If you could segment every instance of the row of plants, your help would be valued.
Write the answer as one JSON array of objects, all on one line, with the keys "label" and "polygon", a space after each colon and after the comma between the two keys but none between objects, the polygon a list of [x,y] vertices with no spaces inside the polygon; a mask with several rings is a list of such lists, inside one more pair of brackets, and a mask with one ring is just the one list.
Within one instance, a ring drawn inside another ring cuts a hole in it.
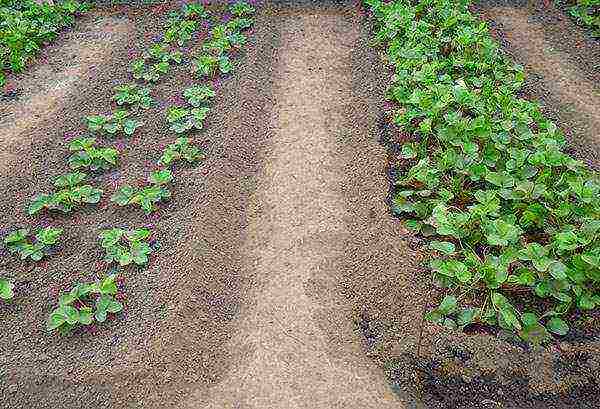
[{"label": "row of plants", "polygon": [[567,7],[568,13],[571,17],[575,19],[578,23],[591,29],[592,35],[593,37],[600,38],[600,0],[559,0],[558,2],[559,6],[565,5]]},{"label": "row of plants", "polygon": [[[246,41],[243,31],[253,25],[251,17],[255,10],[251,5],[243,1],[238,1],[227,7],[232,17],[226,22],[215,21],[202,4],[196,3],[183,4],[181,10],[170,13],[165,32],[160,41],[147,48],[140,59],[133,61],[130,68],[134,82],[116,86],[113,100],[117,108],[110,114],[90,115],[85,118],[88,131],[95,136],[84,136],[73,139],[68,145],[70,153],[67,164],[72,171],[54,178],[55,192],[37,195],[28,207],[28,214],[34,215],[41,211],[70,213],[87,204],[98,204],[105,191],[87,182],[90,177],[117,167],[121,152],[110,146],[101,145],[100,138],[132,137],[144,123],[138,119],[144,111],[157,106],[151,94],[153,85],[168,76],[176,65],[188,64],[201,80],[213,80],[220,74],[228,74],[233,68],[232,52],[239,50]],[[147,215],[158,209],[159,204],[172,196],[168,186],[173,180],[172,165],[180,161],[192,165],[204,158],[204,153],[192,143],[193,134],[203,129],[203,122],[209,112],[209,103],[216,94],[209,83],[199,83],[181,91],[186,105],[169,106],[165,113],[165,122],[177,136],[176,140],[165,148],[156,163],[156,168],[147,179],[147,184],[142,186],[123,185],[114,192],[110,200],[120,206],[139,206]],[[47,329],[66,334],[76,327],[90,325],[94,322],[104,322],[109,314],[116,314],[124,308],[118,300],[117,273],[114,269],[111,274],[92,283],[79,283],[68,293],[61,296],[57,306],[48,317]],[[148,255],[153,251],[149,239],[151,233],[148,229],[126,230],[115,228],[102,231],[99,236],[106,253],[105,261],[123,267],[131,264],[143,266],[148,264]],[[29,230],[22,229],[7,235],[5,243],[10,252],[17,253],[24,259],[39,260],[54,250],[62,230],[49,227],[38,231],[34,238],[29,238]],[[202,27],[209,30],[208,37],[200,43],[198,55],[188,56],[176,48],[185,46]],[[228,60],[227,68],[197,72],[197,60],[209,55],[220,61]],[[0,298],[9,299],[14,296],[13,284],[5,279],[0,279]]]},{"label": "row of plants", "polygon": [[45,2],[40,4],[32,0],[0,0],[0,88],[6,84],[6,76],[8,72],[18,73],[22,71],[43,46],[55,39],[60,31],[74,24],[76,17],[89,9],[88,3],[72,0],[62,0],[51,3]]},{"label": "row of plants", "polygon": [[531,343],[541,343],[568,332],[573,313],[600,308],[600,177],[564,151],[566,143],[563,133],[541,113],[538,103],[517,96],[524,80],[523,69],[510,61],[492,38],[485,23],[478,20],[469,11],[470,0],[364,0],[375,26],[375,43],[384,48],[385,59],[394,72],[386,98],[394,104],[393,122],[406,141],[395,151],[400,160],[394,173],[392,209],[416,232],[430,239],[429,248],[432,254],[429,264],[435,282],[446,294],[439,306],[426,314],[428,320],[461,330],[475,323],[501,328]]}]

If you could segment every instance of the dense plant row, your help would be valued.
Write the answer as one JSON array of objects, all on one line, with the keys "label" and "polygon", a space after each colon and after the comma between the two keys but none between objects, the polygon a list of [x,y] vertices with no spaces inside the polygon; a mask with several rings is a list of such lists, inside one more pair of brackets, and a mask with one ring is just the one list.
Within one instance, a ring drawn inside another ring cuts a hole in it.
[{"label": "dense plant row", "polygon": [[0,0],[0,88],[6,84],[6,72],[11,71],[17,73],[22,71],[35,54],[39,51],[42,46],[55,39],[59,31],[74,24],[75,16],[88,10],[87,3],[73,0],[66,0],[58,1],[53,4],[45,3],[39,4],[32,0]]},{"label": "dense plant row", "polygon": [[568,8],[568,12],[578,23],[592,29],[592,35],[597,38],[600,38],[600,0],[559,0],[558,3],[561,4],[566,3]]},{"label": "dense plant row", "polygon": [[522,68],[511,63],[491,37],[486,26],[469,12],[470,0],[363,0],[374,17],[377,43],[385,47],[385,58],[394,68],[393,83],[387,92],[387,98],[397,104],[393,121],[409,139],[400,149],[401,163],[393,188],[393,211],[406,219],[407,226],[431,239],[432,256],[430,267],[436,283],[448,290],[440,306],[427,314],[427,319],[455,328],[480,323],[499,327],[518,334],[523,340],[538,343],[549,339],[551,333],[563,335],[568,331],[569,314],[574,310],[590,310],[600,307],[600,175],[591,172],[579,161],[564,153],[565,139],[559,128],[541,114],[538,104],[516,96],[524,80]]},{"label": "dense plant row", "polygon": [[[203,27],[210,29],[206,40],[201,42],[190,69],[202,79],[211,80],[217,75],[231,72],[234,66],[232,54],[247,42],[243,30],[252,27],[254,8],[241,0],[227,7],[232,17],[226,22],[215,21],[203,5],[196,3],[184,4],[180,10],[169,14],[165,33],[159,41],[149,47],[141,57],[132,63],[130,69],[134,82],[116,86],[113,100],[118,107],[109,115],[90,115],[85,118],[88,130],[99,137],[80,136],[71,140],[67,147],[71,153],[67,165],[73,171],[56,177],[54,181],[56,191],[35,196],[28,209],[30,216],[42,211],[69,213],[83,205],[99,203],[104,190],[85,183],[91,175],[117,167],[121,152],[109,146],[99,146],[98,141],[100,137],[133,136],[143,124],[139,119],[140,114],[156,105],[151,93],[153,84],[166,78],[176,65],[182,65],[189,59],[182,51],[175,48],[184,46],[192,40],[195,33]],[[203,129],[203,124],[210,110],[209,103],[216,94],[209,83],[199,83],[180,91],[187,105],[168,107],[165,113],[166,124],[176,135],[176,140],[165,148],[156,162],[156,168],[147,179],[148,184],[140,187],[125,185],[117,189],[110,200],[121,206],[139,206],[147,214],[157,210],[158,205],[172,196],[168,186],[173,180],[171,166],[178,161],[194,164],[204,157],[204,153],[191,143],[194,133]],[[109,313],[118,313],[124,308],[117,298],[116,274],[112,274],[97,282],[77,284],[70,292],[61,296],[57,306],[48,319],[47,329],[65,334],[79,326],[105,321]],[[148,229],[126,230],[115,228],[102,231],[99,237],[106,252],[105,261],[123,267],[131,264],[146,265],[152,249],[149,240],[151,233]],[[20,254],[22,259],[38,260],[51,252],[63,230],[49,227],[38,231],[34,241],[29,240],[29,229],[17,230],[6,237],[3,242],[11,252]],[[219,61],[217,69],[197,72],[198,61],[210,57]],[[5,279],[0,279],[0,299],[13,298],[13,284]]]}]

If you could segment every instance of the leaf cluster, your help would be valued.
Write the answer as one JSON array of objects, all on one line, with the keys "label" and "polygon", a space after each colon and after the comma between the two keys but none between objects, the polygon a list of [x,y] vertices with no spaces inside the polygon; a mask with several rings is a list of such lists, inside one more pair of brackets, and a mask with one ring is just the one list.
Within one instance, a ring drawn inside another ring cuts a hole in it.
[{"label": "leaf cluster", "polygon": [[142,187],[136,187],[128,185],[124,185],[115,192],[110,200],[121,206],[135,205],[140,206],[147,215],[156,210],[156,204],[170,198],[171,193],[165,185],[172,180],[172,173],[169,169],[164,169],[153,172],[148,179],[148,184]]},{"label": "leaf cluster", "polygon": [[155,102],[150,95],[150,89],[146,87],[142,87],[135,83],[120,85],[114,88],[115,94],[112,99],[120,106],[125,105],[134,108],[150,109]]},{"label": "leaf cluster", "polygon": [[167,166],[171,165],[174,161],[184,160],[189,163],[194,163],[204,158],[203,152],[198,148],[192,145],[191,144],[191,138],[177,138],[176,142],[166,147],[159,161],[159,165]]},{"label": "leaf cluster", "polygon": [[167,111],[167,120],[170,129],[179,134],[192,130],[201,130],[203,127],[203,123],[210,109],[207,107],[193,108],[191,109],[179,106],[170,106]]},{"label": "leaf cluster", "polygon": [[72,172],[60,176],[55,179],[54,184],[57,189],[56,192],[49,194],[42,194],[35,197],[28,209],[28,214],[32,215],[37,213],[43,209],[58,210],[64,213],[69,213],[82,204],[95,204],[99,202],[103,191],[90,185],[81,185],[87,178],[87,174],[80,172]]},{"label": "leaf cluster", "polygon": [[136,119],[131,118],[131,113],[128,111],[123,109],[119,109],[110,115],[92,115],[86,117],[86,121],[89,131],[105,134],[114,135],[121,133],[127,136],[131,136],[136,130],[144,124]]},{"label": "leaf cluster", "polygon": [[[30,230],[26,228],[15,231],[6,236],[4,240],[4,244],[10,252],[19,254],[21,260],[25,260],[29,258],[34,261],[39,261],[45,256],[51,254],[52,250],[56,245],[63,230],[58,228],[46,227],[48,228],[40,228],[36,233],[33,241],[30,237]],[[4,285],[5,291],[7,291]],[[0,288],[0,293],[2,292]]]},{"label": "leaf cluster", "polygon": [[95,146],[96,142],[96,138],[90,137],[82,137],[72,140],[69,144],[69,150],[74,152],[69,158],[68,162],[71,169],[88,169],[92,171],[107,170],[117,165],[119,152],[113,148],[100,148]]},{"label": "leaf cluster", "polygon": [[75,327],[91,325],[95,321],[100,323],[105,322],[109,314],[115,314],[123,310],[123,305],[114,298],[118,291],[115,281],[116,275],[112,274],[99,281],[92,283],[80,283],[73,287],[71,291],[60,296],[58,301],[58,305],[50,314],[47,323],[47,330],[52,331],[56,330],[62,335],[68,335]]},{"label": "leaf cluster", "polygon": [[105,250],[105,261],[110,263],[115,262],[121,266],[125,266],[134,263],[138,265],[144,265],[148,263],[148,256],[152,251],[148,241],[151,234],[150,230],[146,229],[125,230],[118,228],[102,230],[99,236],[101,240],[101,245]]}]

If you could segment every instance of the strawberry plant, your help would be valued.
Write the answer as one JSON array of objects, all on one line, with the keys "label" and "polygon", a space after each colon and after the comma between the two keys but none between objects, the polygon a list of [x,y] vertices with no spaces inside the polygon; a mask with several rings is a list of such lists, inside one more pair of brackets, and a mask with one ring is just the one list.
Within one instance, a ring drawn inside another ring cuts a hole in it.
[{"label": "strawberry plant", "polygon": [[167,30],[166,31],[164,37],[164,41],[170,44],[175,43],[181,46],[185,45],[191,39],[194,32],[198,29],[199,25],[198,21],[192,20],[186,20],[188,19],[181,20],[177,18],[176,19],[172,19]]},{"label": "strawberry plant", "polygon": [[230,58],[226,55],[222,55],[218,57],[208,54],[203,54],[196,59],[194,63],[193,70],[198,76],[211,78],[215,76],[219,72],[222,74],[227,74],[231,72],[232,68],[232,64]]},{"label": "strawberry plant", "polygon": [[227,22],[226,26],[230,33],[234,34],[246,29],[250,28],[254,24],[254,20],[249,18],[236,18]]},{"label": "strawberry plant", "polygon": [[251,15],[255,13],[255,9],[252,5],[247,2],[243,1],[237,1],[229,6],[229,10],[231,14],[237,17],[245,17]]},{"label": "strawberry plant", "polygon": [[517,97],[524,80],[523,68],[512,64],[492,39],[486,26],[470,14],[469,1],[433,0],[364,0],[376,23],[376,43],[386,46],[385,59],[396,71],[386,97],[397,105],[392,121],[401,131],[414,137],[399,150],[392,210],[414,231],[432,239],[429,266],[435,281],[446,294],[439,306],[427,314],[428,320],[453,328],[463,328],[474,323],[498,326],[532,343],[545,342],[552,334],[563,335],[569,330],[569,318],[575,309],[590,310],[600,307],[600,176],[565,153],[565,137],[556,125],[543,116],[537,103]]},{"label": "strawberry plant", "polygon": [[94,115],[85,117],[89,131],[113,135],[121,132],[130,137],[135,131],[135,130],[143,125],[140,121],[130,118],[130,112],[126,110],[116,110],[112,115]]},{"label": "strawberry plant", "polygon": [[87,174],[79,172],[74,172],[59,176],[55,179],[54,184],[59,190],[55,193],[38,195],[32,202],[28,209],[28,214],[32,215],[38,213],[41,209],[58,210],[68,214],[81,204],[94,204],[99,202],[103,191],[95,188],[90,185],[81,185],[87,178]]},{"label": "strawberry plant", "polygon": [[121,206],[134,205],[140,206],[147,215],[156,210],[156,204],[170,198],[171,193],[165,185],[172,180],[172,173],[168,170],[159,170],[151,174],[148,180],[148,185],[139,188],[128,185],[123,186],[116,191],[111,198],[111,200]]},{"label": "strawberry plant", "polygon": [[115,87],[115,94],[112,99],[120,106],[125,105],[135,108],[139,107],[143,109],[149,109],[156,103],[150,95],[150,89],[145,87],[140,87],[138,84],[132,83]]},{"label": "strawberry plant", "polygon": [[96,138],[87,138],[83,137],[72,140],[69,144],[69,150],[74,152],[68,160],[70,168],[75,170],[80,169],[88,169],[92,171],[103,170],[107,170],[117,165],[118,151],[113,148],[99,148],[95,147]]},{"label": "strawberry plant", "polygon": [[143,59],[138,59],[133,62],[130,69],[135,79],[142,79],[148,82],[158,82],[163,74],[169,73],[168,72],[170,68],[170,63],[163,61],[156,63],[150,64],[149,67],[146,65],[146,61]]},{"label": "strawberry plant", "polygon": [[106,251],[105,260],[110,263],[115,262],[121,266],[125,266],[134,263],[138,265],[144,265],[148,263],[148,256],[152,251],[148,242],[151,232],[147,229],[125,230],[117,228],[104,230],[100,233],[101,245]]},{"label": "strawberry plant", "polygon": [[597,38],[600,38],[600,0],[579,0],[573,1],[567,1],[567,3],[571,4],[568,9],[569,14],[580,24],[592,29],[592,35]]},{"label": "strawberry plant", "polygon": [[209,12],[205,9],[204,5],[200,4],[186,3],[181,7],[181,12],[184,17],[188,19],[203,19],[205,20],[209,18]]},{"label": "strawberry plant", "polygon": [[95,321],[101,323],[105,322],[109,314],[115,314],[123,310],[123,305],[114,298],[118,291],[115,283],[116,275],[112,274],[99,281],[92,283],[79,283],[68,292],[60,296],[58,301],[58,305],[50,314],[47,323],[47,330],[52,331],[56,330],[62,335],[67,335],[74,329],[80,326],[90,325]]},{"label": "strawberry plant", "polygon": [[6,279],[0,278],[0,299],[7,300],[12,299],[14,296],[14,286],[10,281]]},{"label": "strawberry plant", "polygon": [[8,235],[3,241],[10,253],[18,253],[22,261],[28,258],[34,261],[39,261],[45,256],[51,254],[54,247],[57,243],[59,238],[63,231],[62,229],[49,227],[39,229],[35,235],[33,242],[29,237],[29,229],[20,229]]},{"label": "strawberry plant", "polygon": [[210,109],[206,107],[188,109],[178,106],[173,106],[168,108],[167,113],[167,120],[170,129],[177,133],[183,133],[190,130],[195,129],[199,130],[203,128],[203,123]]},{"label": "strawberry plant", "polygon": [[179,51],[169,51],[168,44],[164,44],[156,43],[150,47],[147,51],[147,59],[159,62],[169,63],[173,62],[179,64],[183,61],[183,53]]},{"label": "strawberry plant", "polygon": [[194,163],[204,158],[203,152],[198,148],[192,145],[191,144],[191,139],[187,138],[178,138],[176,142],[168,146],[164,151],[159,161],[159,165],[167,166],[178,160],[184,160],[190,163]]},{"label": "strawberry plant", "polygon": [[184,97],[189,104],[196,108],[202,107],[209,99],[213,98],[216,94],[214,90],[208,85],[204,84],[202,85],[192,86],[192,87],[185,89],[183,93]]}]

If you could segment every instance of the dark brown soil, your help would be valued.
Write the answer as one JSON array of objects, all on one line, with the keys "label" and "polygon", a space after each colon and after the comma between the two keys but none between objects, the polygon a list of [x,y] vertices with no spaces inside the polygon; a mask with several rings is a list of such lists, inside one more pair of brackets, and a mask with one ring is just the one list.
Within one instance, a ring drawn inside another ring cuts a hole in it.
[{"label": "dark brown soil", "polygon": [[[241,62],[234,75],[220,83],[208,126],[195,140],[208,151],[208,159],[197,168],[177,168],[171,201],[156,214],[146,218],[140,210],[117,208],[107,200],[118,185],[146,178],[163,148],[176,137],[166,129],[163,111],[193,79],[182,69],[154,89],[153,95],[161,104],[143,115],[146,126],[130,140],[104,140],[106,144],[120,147],[123,155],[117,171],[97,177],[94,182],[107,190],[101,203],[68,216],[48,215],[28,219],[23,208],[36,193],[51,190],[51,178],[67,171],[65,140],[84,132],[83,116],[109,111],[112,86],[129,81],[127,65],[160,31],[163,18],[155,9],[132,9],[125,7],[99,10],[82,19],[73,31],[46,49],[32,70],[38,70],[44,64],[59,72],[79,59],[70,43],[94,34],[98,24],[112,24],[115,18],[130,24],[135,34],[120,43],[95,67],[84,70],[75,92],[70,92],[47,112],[39,112],[34,126],[17,123],[18,115],[8,115],[8,126],[16,126],[10,148],[3,152],[0,181],[4,197],[0,204],[3,234],[17,227],[59,226],[66,229],[57,255],[37,264],[19,262],[2,250],[1,271],[16,281],[16,298],[0,306],[3,328],[0,335],[0,359],[3,371],[2,405],[27,408],[167,407],[182,398],[191,384],[198,388],[215,383],[231,364],[225,346],[244,295],[244,280],[240,273],[240,246],[244,238],[247,200],[254,190],[255,176],[262,166],[262,151],[269,136],[265,133],[270,107],[270,86],[269,77],[275,34],[264,25],[251,39],[248,53],[237,60]],[[80,280],[90,280],[106,271],[97,237],[100,229],[118,226],[130,227],[151,226],[158,247],[147,269],[127,269],[124,273],[125,313],[89,332],[81,330],[66,338],[45,331],[45,321],[59,294]],[[25,86],[15,104],[26,106],[38,90]]]}]

